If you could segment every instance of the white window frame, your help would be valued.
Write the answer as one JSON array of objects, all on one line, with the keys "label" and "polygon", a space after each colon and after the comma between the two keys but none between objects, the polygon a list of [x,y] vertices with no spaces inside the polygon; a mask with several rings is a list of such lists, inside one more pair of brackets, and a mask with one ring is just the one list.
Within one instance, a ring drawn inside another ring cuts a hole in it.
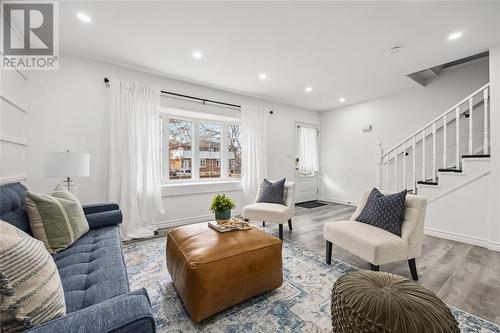
[{"label": "white window frame", "polygon": [[[197,118],[183,117],[176,114],[170,114],[167,112],[160,112],[161,123],[162,125],[160,138],[161,142],[161,181],[162,185],[190,183],[202,183],[233,182],[240,182],[240,179],[233,177],[229,177],[229,126],[234,125],[241,126],[240,122],[230,121],[225,121]],[[168,129],[169,119],[176,119],[192,122],[192,140],[191,144],[192,154],[192,167],[190,179],[169,179],[169,147],[168,140],[163,139],[168,136]],[[221,127],[221,144],[220,151],[221,177],[217,178],[199,178],[200,163],[199,144],[199,122],[203,122],[220,125]],[[164,156],[167,156],[166,163],[163,163]]]}]

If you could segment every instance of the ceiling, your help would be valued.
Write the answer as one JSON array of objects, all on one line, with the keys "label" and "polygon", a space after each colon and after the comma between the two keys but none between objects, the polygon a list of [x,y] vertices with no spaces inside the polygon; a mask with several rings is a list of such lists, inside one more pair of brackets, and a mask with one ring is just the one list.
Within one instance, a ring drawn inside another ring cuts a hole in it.
[{"label": "ceiling", "polygon": [[[325,110],[386,95],[419,86],[405,75],[411,73],[485,51],[491,46],[500,42],[500,1],[412,2],[349,2],[312,2],[308,1],[276,2],[218,2],[100,1],[60,2],[60,51],[121,63],[146,69],[168,76],[314,110]],[[85,24],[76,17],[79,11],[91,16],[92,22]],[[447,37],[455,31],[462,31],[464,36],[452,42]],[[399,53],[390,55],[387,50],[394,46],[403,47]],[[196,59],[191,55],[195,49],[203,53],[202,59]],[[259,79],[259,72],[268,74],[266,80]],[[304,91],[307,85],[314,89],[309,94]],[[343,103],[338,102],[341,97],[347,100]]]}]

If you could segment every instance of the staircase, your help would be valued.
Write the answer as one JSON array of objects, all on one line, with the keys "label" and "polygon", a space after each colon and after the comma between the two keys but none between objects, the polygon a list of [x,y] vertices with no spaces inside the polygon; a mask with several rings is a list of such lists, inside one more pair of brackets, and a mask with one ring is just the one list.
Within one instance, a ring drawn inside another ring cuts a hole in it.
[{"label": "staircase", "polygon": [[413,193],[434,197],[440,195],[460,183],[469,181],[489,168],[489,84],[486,84],[431,121],[388,151],[384,153],[381,142],[378,146],[379,159],[377,163],[377,187],[386,192],[397,192],[405,189]]},{"label": "staircase", "polygon": [[425,227],[425,234],[495,249],[499,246],[489,241],[488,216],[488,193],[491,181],[490,167],[489,85],[488,83],[431,121],[385,153],[382,148],[382,144],[378,145],[379,159],[377,163],[376,185],[385,192],[398,192],[404,190],[427,197],[427,209]]}]

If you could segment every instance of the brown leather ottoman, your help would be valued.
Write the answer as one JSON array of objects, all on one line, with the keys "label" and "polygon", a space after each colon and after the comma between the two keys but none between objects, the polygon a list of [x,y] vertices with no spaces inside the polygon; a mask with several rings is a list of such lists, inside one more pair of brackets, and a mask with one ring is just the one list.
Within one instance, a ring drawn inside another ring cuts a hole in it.
[{"label": "brown leather ottoman", "polygon": [[210,228],[207,223],[200,223],[172,229],[167,235],[166,256],[167,267],[172,277],[174,285],[191,316],[192,322],[198,322],[218,312],[259,294],[275,289],[282,285],[283,280],[282,267],[282,243],[279,239],[256,228],[244,231],[235,231],[220,233]]}]

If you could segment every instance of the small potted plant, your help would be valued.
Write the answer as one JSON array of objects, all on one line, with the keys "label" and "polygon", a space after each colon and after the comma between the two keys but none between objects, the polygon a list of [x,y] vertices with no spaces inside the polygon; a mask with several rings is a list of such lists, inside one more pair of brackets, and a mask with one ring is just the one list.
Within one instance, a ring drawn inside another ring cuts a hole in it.
[{"label": "small potted plant", "polygon": [[234,209],[236,206],[235,202],[229,197],[225,194],[216,194],[212,199],[210,210],[215,213],[215,220],[219,223],[225,222],[231,218],[231,209]]}]

